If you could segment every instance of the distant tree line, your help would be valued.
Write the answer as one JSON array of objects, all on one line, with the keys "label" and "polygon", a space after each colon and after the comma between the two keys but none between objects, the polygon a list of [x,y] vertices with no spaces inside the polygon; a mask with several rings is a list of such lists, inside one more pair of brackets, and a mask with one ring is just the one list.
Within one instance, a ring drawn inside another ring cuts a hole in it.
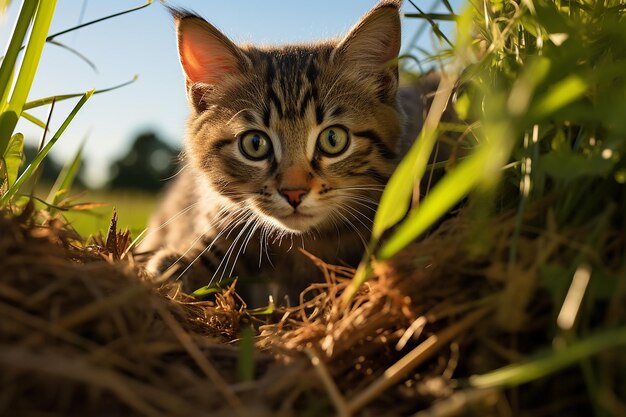
[{"label": "distant tree line", "polygon": [[138,135],[134,140],[132,145],[127,154],[112,163],[110,170],[110,178],[108,186],[112,188],[140,189],[150,191],[157,191],[163,187],[168,179],[175,174],[178,160],[179,150],[171,146],[158,137],[155,132],[148,131]]},{"label": "distant tree line", "polygon": [[[175,174],[178,164],[178,158],[180,151],[165,142],[154,131],[145,131],[136,136],[126,154],[111,163],[109,170],[109,179],[106,186],[112,188],[135,189],[149,191],[158,191],[164,186],[167,180]],[[39,173],[41,182],[53,183],[61,171],[63,166],[48,157],[44,164],[42,164]],[[36,155],[38,151],[36,147],[26,145],[25,150],[26,161],[31,161]],[[82,162],[74,184],[79,187],[84,187],[84,168]]]}]

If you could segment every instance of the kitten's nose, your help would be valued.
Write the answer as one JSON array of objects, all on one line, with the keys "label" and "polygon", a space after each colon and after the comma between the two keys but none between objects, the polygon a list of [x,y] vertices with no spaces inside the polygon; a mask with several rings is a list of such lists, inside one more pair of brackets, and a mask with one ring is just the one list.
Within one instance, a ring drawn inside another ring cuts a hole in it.
[{"label": "kitten's nose", "polygon": [[292,207],[296,208],[301,202],[303,197],[308,193],[309,189],[280,189],[279,192],[289,203]]}]

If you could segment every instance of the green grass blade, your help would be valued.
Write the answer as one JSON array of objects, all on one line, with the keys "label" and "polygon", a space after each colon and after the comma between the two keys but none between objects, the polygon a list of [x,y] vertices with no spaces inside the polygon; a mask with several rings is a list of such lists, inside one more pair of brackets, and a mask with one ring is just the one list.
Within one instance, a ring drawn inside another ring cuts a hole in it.
[{"label": "green grass blade", "polygon": [[33,173],[39,166],[54,145],[66,129],[69,124],[88,99],[93,95],[94,90],[87,91],[72,110],[55,134],[34,159],[16,181],[0,199],[0,204],[6,204],[17,192],[23,183],[30,178]]},{"label": "green grass blade", "polygon": [[451,5],[448,0],[442,0],[442,2],[446,8],[450,13],[454,13],[454,11]]},{"label": "green grass blade", "polygon": [[451,21],[453,22],[457,20],[458,16],[454,14],[448,13],[450,14],[432,13],[406,13],[402,16],[409,18],[419,18],[429,20]]},{"label": "green grass blade", "polygon": [[204,299],[212,295],[222,291],[236,281],[238,279],[235,277],[231,277],[220,280],[219,282],[214,282],[209,285],[201,287],[192,292],[191,296],[198,299]]},{"label": "green grass blade", "polygon": [[[129,13],[142,9],[151,5],[153,0],[148,0],[145,4],[100,18],[87,22],[78,25],[50,35],[46,38],[46,42],[49,42],[65,48],[78,55],[82,59],[83,59],[91,66],[92,66],[91,62],[85,58],[82,54],[70,48],[63,44],[54,41],[55,38],[61,35],[69,33],[94,24],[110,19]],[[18,52],[24,48],[24,47],[20,41],[20,45],[17,50]],[[2,7],[2,0],[0,0],[0,10]],[[4,57],[0,57],[0,61],[1,59]]]},{"label": "green grass blade", "polygon": [[571,75],[552,86],[546,94],[535,102],[529,116],[531,120],[535,118],[545,118],[564,106],[573,102],[579,98],[587,91],[588,85],[579,75]]},{"label": "green grass blade", "polygon": [[[6,170],[7,183],[9,187],[15,183],[19,169],[23,162],[24,137],[22,133],[17,133],[11,137],[7,148],[3,157],[4,163]],[[3,177],[0,181],[4,181]]]},{"label": "green grass blade", "polygon": [[[0,114],[5,111],[7,106],[8,106],[8,101],[10,90],[10,88],[5,88],[3,91],[2,96],[0,96]],[[9,75],[9,79],[6,85],[5,86],[9,87],[13,84],[14,78],[14,68],[13,68]]]},{"label": "green grass blade", "polygon": [[46,129],[47,127],[45,122],[44,122],[40,119],[26,112],[22,112],[21,117],[42,128],[42,129]]},{"label": "green grass blade", "polygon": [[275,310],[274,306],[275,305],[271,304],[267,306],[260,308],[249,310],[248,309],[248,313],[252,316],[265,316],[269,315],[274,314]]},{"label": "green grass blade", "polygon": [[[422,10],[412,1],[411,4],[418,12],[416,15],[424,19],[429,23],[434,34],[441,40],[446,42],[450,48],[454,48],[454,45],[448,38],[439,28],[437,23],[429,16],[434,13],[426,13]],[[408,16],[409,14],[404,13],[404,16]]]},{"label": "green grass blade", "polygon": [[56,4],[56,0],[49,0],[40,2],[36,12],[33,25],[24,56],[10,100],[6,109],[0,116],[0,154],[4,154],[4,152],[8,143],[7,139],[11,136],[21,114],[33,81],[43,49]]},{"label": "green grass blade", "polygon": [[447,105],[460,72],[467,65],[468,51],[472,41],[472,10],[468,7],[459,17],[457,23],[457,59],[450,72],[441,74],[441,80],[417,141],[412,146],[408,153],[401,162],[385,188],[373,224],[371,241],[358,268],[351,282],[342,295],[343,302],[348,302],[356,293],[360,287],[370,276],[372,272],[370,261],[373,254],[373,250],[384,232],[403,218],[410,207],[410,199],[415,186],[421,179],[426,171],[429,157],[433,150],[440,121]]},{"label": "green grass blade", "polygon": [[409,208],[411,198],[415,183],[424,175],[428,161],[436,140],[436,129],[451,94],[453,86],[456,81],[456,75],[450,74],[442,79],[419,137],[401,162],[389,181],[383,193],[378,209],[376,213],[372,230],[372,240],[377,241],[387,229],[394,225],[403,218]]},{"label": "green grass blade", "polygon": [[57,37],[97,23],[120,16],[129,13],[142,9],[151,5],[153,0],[148,0],[147,2],[139,6],[116,13],[84,23],[78,25],[55,33],[48,36],[47,41],[50,41]]},{"label": "green grass blade", "polygon": [[367,257],[361,261],[350,283],[342,295],[342,299],[346,302],[352,299],[361,286],[367,281],[373,272],[369,257]]},{"label": "green grass blade", "polygon": [[251,382],[254,378],[254,347],[253,332],[251,326],[242,326],[240,333],[238,363],[238,376],[240,382]]},{"label": "green grass blade", "polygon": [[513,128],[504,122],[486,123],[484,130],[486,139],[481,147],[477,148],[475,152],[460,163],[455,169],[444,176],[417,208],[413,210],[388,240],[383,244],[377,255],[378,259],[389,259],[430,227],[473,189],[479,186],[489,187],[496,185],[500,174],[508,160],[514,144]]},{"label": "green grass blade", "polygon": [[60,201],[64,192],[70,189],[74,181],[82,160],[82,155],[85,143],[86,143],[84,139],[78,150],[74,156],[63,168],[59,174],[46,200],[51,201],[53,205],[57,205]]},{"label": "green grass blade", "polygon": [[552,351],[530,361],[506,366],[486,374],[473,376],[469,380],[471,385],[478,388],[501,387],[510,387],[526,383],[544,377],[573,365],[602,351],[626,345],[626,327],[608,330],[573,343],[563,349]]},{"label": "green grass blade", "polygon": [[[26,110],[39,107],[50,104],[54,101],[58,102],[66,100],[73,98],[80,97],[84,94],[82,93],[74,93],[72,94],[67,94],[63,95],[51,96],[31,101],[24,104],[23,109]],[[131,84],[137,80],[139,76],[134,75],[132,79],[128,81],[118,85],[111,87],[103,89],[97,90],[99,89],[93,90],[95,95],[112,91],[126,86]]]},{"label": "green grass blade", "polygon": [[417,209],[413,210],[407,219],[402,223],[391,237],[383,245],[377,255],[377,259],[389,259],[426,230],[452,207],[462,199],[480,180],[481,176],[477,175],[488,161],[489,151],[485,146],[466,160],[459,164],[457,168],[446,174],[423,201]]},{"label": "green grass blade", "polygon": [[0,66],[0,97],[3,101],[0,104],[0,110],[7,99],[12,83],[11,81],[14,71],[18,54],[24,41],[24,39],[37,8],[38,1],[29,0],[23,3],[5,55]]},{"label": "green grass blade", "polygon": [[77,50],[67,45],[62,43],[55,40],[48,40],[49,43],[59,47],[73,54],[88,65],[97,75],[99,72],[97,66],[88,58],[83,54]]},{"label": "green grass blade", "polygon": [[7,191],[9,187],[8,182],[8,175],[6,166],[5,162],[3,158],[0,158],[0,196],[4,194]]},{"label": "green grass blade", "polygon": [[409,208],[412,194],[414,187],[414,182],[419,180],[425,171],[428,159],[434,145],[435,139],[435,135],[432,131],[428,133],[424,129],[406,156],[401,162],[389,181],[384,191],[376,214],[372,232],[372,238],[376,240],[380,239],[385,230],[390,228],[403,218]]},{"label": "green grass blade", "polygon": [[0,0],[0,15],[4,14],[6,11],[11,2],[11,0]]}]

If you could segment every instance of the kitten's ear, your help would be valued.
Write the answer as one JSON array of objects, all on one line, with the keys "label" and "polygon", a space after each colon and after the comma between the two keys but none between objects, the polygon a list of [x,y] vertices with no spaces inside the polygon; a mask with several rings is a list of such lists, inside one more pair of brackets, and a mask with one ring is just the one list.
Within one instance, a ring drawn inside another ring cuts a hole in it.
[{"label": "kitten's ear", "polygon": [[188,88],[198,83],[206,85],[217,85],[225,76],[244,70],[247,59],[240,49],[216,28],[200,17],[191,13],[172,9],[171,11],[175,20],[180,60],[186,77]]},{"label": "kitten's ear", "polygon": [[370,67],[375,70],[380,68],[387,62],[397,57],[399,53],[401,41],[401,32],[399,11],[401,4],[401,0],[383,0],[363,17],[343,40],[337,46],[335,54],[360,66]]}]

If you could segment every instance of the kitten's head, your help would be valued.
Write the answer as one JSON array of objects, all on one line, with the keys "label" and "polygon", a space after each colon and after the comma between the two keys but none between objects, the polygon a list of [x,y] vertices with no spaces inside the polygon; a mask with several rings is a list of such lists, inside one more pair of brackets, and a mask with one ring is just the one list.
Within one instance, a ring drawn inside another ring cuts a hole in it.
[{"label": "kitten's head", "polygon": [[264,48],[247,45],[236,45],[205,20],[185,12],[175,12],[179,53],[186,80],[187,93],[192,107],[186,147],[191,166],[201,173],[207,185],[281,230],[296,233],[351,223],[355,225],[369,222],[381,191],[397,161],[396,142],[401,134],[402,116],[396,100],[398,70],[395,61],[400,45],[399,1],[386,0],[376,6],[341,40],[312,44]]}]

